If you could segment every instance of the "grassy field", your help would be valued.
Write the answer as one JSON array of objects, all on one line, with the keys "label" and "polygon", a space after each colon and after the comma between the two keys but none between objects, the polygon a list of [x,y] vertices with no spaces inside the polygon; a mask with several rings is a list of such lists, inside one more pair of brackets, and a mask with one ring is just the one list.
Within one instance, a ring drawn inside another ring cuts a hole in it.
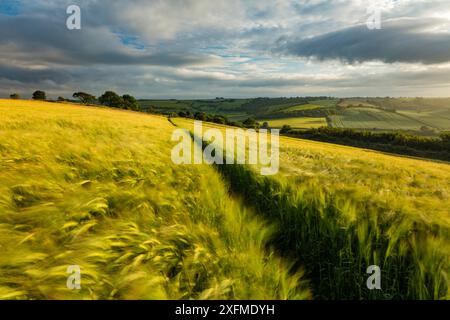
[{"label": "grassy field", "polygon": [[322,106],[313,104],[303,104],[305,105],[301,105],[289,107],[285,109],[281,110],[281,112],[286,113],[291,113],[289,112],[308,110],[313,110],[317,109],[322,108]]},{"label": "grassy field", "polygon": [[203,100],[140,100],[139,102],[142,108],[145,110],[152,108],[156,111],[162,113],[185,111],[189,111],[193,113],[198,112],[203,112],[215,114],[224,114],[224,115],[236,113],[241,114],[246,114],[242,107],[246,103],[250,101],[250,99],[205,99]]},{"label": "grassy field", "polygon": [[336,104],[340,101],[337,99],[323,99],[315,100],[313,99],[309,101],[309,103],[314,105],[318,105],[322,107],[326,107],[330,108],[336,106]]},{"label": "grassy field", "polygon": [[[0,299],[303,299],[311,297],[300,273],[288,273],[289,265],[272,254],[267,242],[275,230],[234,197],[230,196],[219,174],[211,166],[175,166],[170,159],[172,143],[170,139],[174,127],[163,117],[109,109],[40,102],[0,100]],[[66,286],[68,265],[79,265],[81,269],[81,290],[69,290]]]},{"label": "grassy field", "polygon": [[450,107],[448,110],[444,110],[440,109],[436,110],[418,111],[397,111],[398,114],[411,118],[417,121],[430,128],[433,128],[439,130],[443,130],[447,131],[450,130]]},{"label": "grassy field", "polygon": [[336,115],[329,116],[333,127],[340,128],[368,129],[391,130],[420,130],[420,128],[427,124],[417,119],[396,113],[374,108],[364,107],[353,107],[351,108],[347,108]]},{"label": "grassy field", "polygon": [[[279,250],[305,268],[307,278],[311,281],[314,296],[319,298],[384,299],[434,299],[449,298],[448,277],[450,266],[450,164],[439,163],[383,154],[378,152],[311,141],[280,137],[280,173],[273,177],[260,177],[252,167],[227,165],[217,166],[234,191],[242,196],[246,204],[265,217],[279,223],[279,232],[274,240]],[[382,272],[382,291],[368,291],[365,286],[367,265],[380,265]],[[192,129],[192,122],[177,118],[177,125]],[[224,130],[224,126],[210,125]]]},{"label": "grassy field", "polygon": [[[353,98],[351,99],[345,99],[340,102],[338,106],[360,106],[360,105],[374,109],[382,110],[394,111],[401,117],[397,119],[399,127],[395,122],[391,122],[387,119],[379,118],[376,123],[370,123],[378,128],[392,129],[396,130],[400,129],[413,130],[417,130],[418,126],[426,126],[437,131],[450,130],[450,98]],[[348,119],[350,123],[345,122],[341,123],[337,120],[338,125],[352,125],[357,126],[358,119],[358,115],[354,114],[354,117],[346,111],[340,116]],[[365,125],[364,120],[361,126]]]},{"label": "grassy field", "polygon": [[381,108],[402,111],[412,110],[420,112],[420,111],[433,110],[445,110],[450,108],[450,98],[424,98],[419,97],[415,98],[367,98],[362,100],[367,103]]},{"label": "grassy field", "polygon": [[363,99],[343,99],[336,105],[343,107],[347,107],[351,106],[356,107],[354,106],[363,107],[375,107],[375,105],[366,101]]},{"label": "grassy field", "polygon": [[297,129],[310,128],[316,128],[324,126],[327,126],[327,122],[325,118],[307,118],[293,117],[291,118],[269,119],[257,120],[261,123],[268,122],[270,127],[275,128],[280,128],[284,125],[289,125],[293,128]]}]

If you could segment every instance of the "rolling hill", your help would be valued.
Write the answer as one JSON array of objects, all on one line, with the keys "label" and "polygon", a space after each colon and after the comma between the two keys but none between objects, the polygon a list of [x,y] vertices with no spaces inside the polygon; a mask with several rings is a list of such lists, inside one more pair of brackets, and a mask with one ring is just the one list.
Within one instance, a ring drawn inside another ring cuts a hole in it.
[{"label": "rolling hill", "polygon": [[354,107],[350,108],[347,108],[335,115],[329,116],[331,127],[340,128],[386,130],[413,130],[420,131],[420,128],[427,124],[422,121],[405,115],[404,115],[375,108],[365,107]]},{"label": "rolling hill", "polygon": [[[310,297],[309,289],[304,286],[300,273],[289,273],[288,265],[272,254],[267,244],[272,228],[229,194],[218,173],[209,166],[175,166],[170,161],[172,125],[163,117],[110,109],[41,102],[0,100],[0,295],[0,299],[302,299]],[[68,276],[67,268],[72,265],[81,266],[81,290],[69,290],[66,285]]]},{"label": "rolling hill", "polygon": [[201,112],[226,116],[233,121],[242,121],[248,118],[255,118],[261,123],[267,121],[272,127],[280,128],[285,124],[297,129],[305,129],[313,127],[327,126],[335,128],[346,128],[358,130],[383,131],[405,131],[415,134],[433,136],[437,136],[440,132],[450,130],[450,99],[442,98],[353,98],[340,99],[327,97],[298,97],[296,98],[266,98],[244,99],[227,99],[221,98],[206,100],[141,100],[142,109],[147,110],[151,107],[153,111],[165,114],[189,111],[193,114],[197,112]]},{"label": "rolling hill", "polygon": [[[0,100],[0,254],[0,298],[7,299],[370,299],[449,299],[450,243],[450,164],[390,155],[368,150],[280,136],[280,170],[276,176],[261,176],[256,165],[176,165],[171,162],[172,132],[179,127],[192,131],[193,120],[158,116],[112,109],[41,102]],[[379,265],[382,271],[382,291],[366,289],[367,269],[369,265]],[[81,291],[66,288],[67,266],[80,265],[82,274]],[[229,127],[205,123],[204,127],[218,129],[222,132]]]}]

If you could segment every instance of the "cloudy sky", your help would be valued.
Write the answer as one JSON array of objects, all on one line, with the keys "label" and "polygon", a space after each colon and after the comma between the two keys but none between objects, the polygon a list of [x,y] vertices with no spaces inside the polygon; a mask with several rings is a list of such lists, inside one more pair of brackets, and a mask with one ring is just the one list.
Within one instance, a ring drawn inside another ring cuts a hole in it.
[{"label": "cloudy sky", "polygon": [[[62,95],[68,97],[75,91],[86,91],[97,95],[109,89],[143,98],[192,98],[320,95],[341,96],[450,96],[450,8],[448,0],[180,0],[0,0],[0,96],[5,97],[16,91],[27,97],[36,89],[46,90],[51,97]],[[73,3],[81,8],[81,30],[70,30],[66,27],[67,7]],[[374,12],[381,12],[381,29],[368,29],[367,22]]]}]

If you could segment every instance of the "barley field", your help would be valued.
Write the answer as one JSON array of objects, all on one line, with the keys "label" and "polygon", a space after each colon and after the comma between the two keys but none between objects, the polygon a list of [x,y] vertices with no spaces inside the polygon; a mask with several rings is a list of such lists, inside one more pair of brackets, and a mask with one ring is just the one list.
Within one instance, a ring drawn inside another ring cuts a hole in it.
[{"label": "barley field", "polygon": [[[361,149],[280,136],[280,170],[276,176],[260,176],[258,166],[236,165],[173,165],[171,159],[171,134],[177,127],[192,130],[193,121],[111,109],[42,102],[0,100],[0,299],[449,299],[450,249],[450,164],[402,157]],[[382,290],[367,290],[367,268],[376,264],[382,269]],[[81,291],[67,288],[67,268],[73,265],[81,266]],[[225,130],[226,126],[203,123],[204,127]]]},{"label": "barley field", "polygon": [[[278,233],[273,240],[278,250],[304,268],[316,298],[331,299],[449,299],[448,282],[450,255],[450,164],[390,155],[368,150],[284,137],[280,137],[280,171],[276,176],[264,177],[258,175],[257,167],[237,165],[222,165],[216,166],[233,191],[241,195],[247,205],[269,220],[278,222]],[[382,291],[368,291],[365,284],[366,268],[371,265],[379,265],[382,271]],[[176,124],[192,131],[192,122],[184,119],[175,119]],[[225,126],[203,124],[205,128],[212,127],[224,130]]]},{"label": "barley field", "polygon": [[[221,176],[210,166],[174,166],[170,159],[172,125],[166,118],[110,109],[41,102],[0,100],[0,299],[311,299],[308,283],[299,269],[293,272],[289,262],[278,257],[268,242],[276,230],[242,203],[240,199],[230,196]],[[78,264],[81,270],[81,290],[69,290],[67,286],[67,267]]]}]

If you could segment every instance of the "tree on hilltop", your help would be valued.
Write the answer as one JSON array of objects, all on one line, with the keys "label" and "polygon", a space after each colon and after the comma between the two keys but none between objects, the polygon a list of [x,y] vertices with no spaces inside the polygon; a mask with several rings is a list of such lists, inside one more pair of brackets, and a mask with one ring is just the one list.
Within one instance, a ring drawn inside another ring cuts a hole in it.
[{"label": "tree on hilltop", "polygon": [[120,108],[124,105],[124,101],[122,97],[121,97],[116,93],[112,91],[106,91],[106,92],[98,98],[99,102],[103,105],[115,108]]},{"label": "tree on hilltop", "polygon": [[77,92],[73,94],[73,98],[78,99],[79,99],[81,103],[86,104],[91,104],[95,103],[96,99],[96,97],[90,94],[83,92]]},{"label": "tree on hilltop", "polygon": [[122,98],[124,102],[124,107],[122,108],[129,110],[140,111],[141,109],[141,108],[135,97],[132,96],[128,94],[126,94],[122,96]]},{"label": "tree on hilltop", "polygon": [[136,98],[128,94],[120,96],[116,93],[112,91],[107,91],[98,98],[99,102],[103,105],[110,107],[123,109],[137,111],[141,111],[141,107]]},{"label": "tree on hilltop", "polygon": [[46,93],[43,91],[38,90],[34,92],[32,96],[33,100],[46,100]]}]

